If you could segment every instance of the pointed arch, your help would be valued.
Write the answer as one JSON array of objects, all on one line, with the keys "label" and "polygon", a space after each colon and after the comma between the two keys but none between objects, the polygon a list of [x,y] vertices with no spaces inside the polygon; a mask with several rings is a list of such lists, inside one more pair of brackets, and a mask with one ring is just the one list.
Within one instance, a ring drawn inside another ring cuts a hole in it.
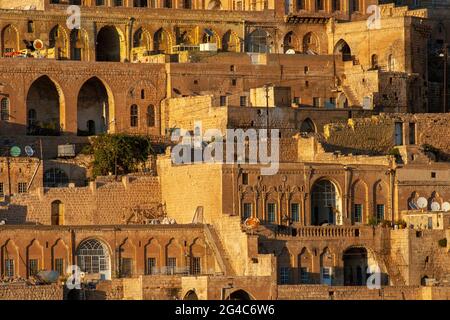
[{"label": "pointed arch", "polygon": [[58,24],[51,29],[49,35],[49,45],[50,53],[47,54],[55,59],[59,60],[68,59],[69,57],[69,45],[68,36],[66,30],[62,26]]},{"label": "pointed arch", "polygon": [[123,33],[121,29],[115,26],[111,25],[107,25],[100,28],[96,36],[96,61],[117,62],[125,61],[126,56],[126,47],[125,38]]},{"label": "pointed arch", "polygon": [[92,135],[109,132],[113,132],[116,125],[115,112],[115,102],[112,90],[107,83],[98,77],[94,76],[84,81],[78,92],[77,101],[77,121],[78,135]]},{"label": "pointed arch", "polygon": [[224,35],[222,41],[222,49],[223,51],[232,52],[241,52],[241,41],[237,33],[231,30],[228,30]]},{"label": "pointed arch", "polygon": [[283,43],[283,53],[285,53],[289,50],[300,51],[300,44],[299,39],[295,33],[294,31],[290,31],[284,36]]},{"label": "pointed arch", "polygon": [[10,24],[9,24],[2,29],[1,34],[1,52],[3,57],[8,54],[10,53],[19,51],[20,47],[19,42],[19,34],[18,30],[14,25]]},{"label": "pointed arch", "polygon": [[11,278],[21,274],[21,270],[19,262],[20,262],[19,255],[19,248],[12,239],[8,239],[2,247],[1,250],[2,266],[1,271],[2,269],[2,276],[7,278]]},{"label": "pointed arch", "polygon": [[162,28],[161,28],[155,32],[153,39],[153,50],[157,53],[165,54],[169,54],[172,53],[172,48],[174,44],[173,37],[170,32]]},{"label": "pointed arch", "polygon": [[260,28],[253,31],[247,36],[246,41],[246,51],[252,53],[271,53],[273,43],[271,35],[265,30]]},{"label": "pointed arch", "polygon": [[69,247],[65,242],[64,240],[60,238],[55,241],[51,248],[52,270],[56,271],[58,272],[60,276],[64,276],[67,272],[67,266],[68,266],[70,262]]},{"label": "pointed arch", "polygon": [[317,128],[314,122],[314,121],[309,118],[307,118],[301,122],[300,131],[302,133],[317,133]]},{"label": "pointed arch", "polygon": [[88,34],[85,29],[79,28],[81,29],[75,29],[71,30],[70,35],[70,60],[86,61],[90,61],[89,52],[90,52],[89,47],[89,38]]},{"label": "pointed arch", "polygon": [[35,276],[41,269],[44,269],[44,250],[42,245],[40,245],[39,241],[35,239],[33,239],[26,249],[27,277]]},{"label": "pointed arch", "polygon": [[387,183],[379,179],[373,186],[373,215],[377,223],[379,223],[388,218],[388,213],[390,204],[389,203],[389,187]]},{"label": "pointed arch", "polygon": [[201,42],[204,43],[214,43],[216,44],[218,49],[220,50],[222,47],[222,39],[218,33],[212,28],[208,27],[207,29],[206,27],[201,37]]},{"label": "pointed arch", "polygon": [[332,179],[323,177],[318,179],[312,184],[311,193],[311,225],[317,225],[330,224],[343,225],[342,207],[342,191],[338,183]]},{"label": "pointed arch", "polygon": [[335,45],[333,51],[335,55],[341,55],[343,61],[350,61],[353,59],[351,49],[347,42],[343,39],[340,39]]},{"label": "pointed arch", "polygon": [[162,264],[162,250],[161,245],[156,238],[151,238],[144,247],[145,257],[145,272],[147,275],[156,274],[160,273],[160,268],[166,264]]},{"label": "pointed arch", "polygon": [[302,43],[303,49],[303,53],[308,54],[314,54],[312,55],[320,54],[320,42],[319,38],[317,34],[313,32],[309,32],[304,35]]},{"label": "pointed arch", "polygon": [[357,179],[352,185],[351,190],[351,220],[353,224],[363,224],[368,223],[368,190],[367,184],[361,179]]},{"label": "pointed arch", "polygon": [[[28,127],[27,130],[27,134],[32,135],[59,135],[61,131],[65,128],[65,100],[63,92],[60,85],[52,79],[46,75],[42,75],[33,81],[28,90],[26,101],[28,119],[27,120]],[[31,115],[34,119],[29,119]]]},{"label": "pointed arch", "polygon": [[298,256],[298,268],[299,276],[298,274],[299,283],[304,284],[308,284],[312,282],[314,280],[312,276],[313,266],[313,256],[309,250],[307,249],[309,248],[304,247]]}]

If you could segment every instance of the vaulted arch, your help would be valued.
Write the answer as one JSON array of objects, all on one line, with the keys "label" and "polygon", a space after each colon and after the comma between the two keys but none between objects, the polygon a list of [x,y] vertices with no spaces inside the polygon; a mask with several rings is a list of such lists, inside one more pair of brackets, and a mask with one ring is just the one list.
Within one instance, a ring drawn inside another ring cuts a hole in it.
[{"label": "vaulted arch", "polygon": [[241,50],[241,42],[239,37],[234,31],[228,30],[224,35],[222,41],[222,49],[223,51],[232,52],[240,52]]},{"label": "vaulted arch", "polygon": [[352,59],[352,54],[351,49],[347,42],[345,40],[341,39],[335,44],[334,50],[335,51],[333,51],[335,55],[341,55],[343,61],[351,61]]},{"label": "vaulted arch", "polygon": [[77,119],[78,135],[93,135],[110,132],[112,126],[115,125],[114,106],[114,98],[111,90],[105,82],[97,77],[92,77],[84,82],[78,93],[77,102]]},{"label": "vaulted arch", "polygon": [[172,52],[172,48],[174,44],[173,42],[173,38],[169,32],[162,28],[155,32],[153,39],[153,50],[157,53],[165,54],[169,54]]},{"label": "vaulted arch", "polygon": [[27,120],[27,134],[32,135],[59,135],[64,128],[64,123],[65,101],[63,92],[60,86],[54,81],[45,75],[34,80],[29,89],[27,94],[27,98],[26,102],[28,119]]},{"label": "vaulted arch", "polygon": [[1,36],[1,46],[2,56],[4,57],[9,54],[15,52],[19,51],[19,33],[16,27],[12,25],[7,25],[2,29]]},{"label": "vaulted arch", "polygon": [[316,33],[312,32],[309,32],[304,35],[302,43],[303,47],[303,53],[310,54],[320,54],[320,42],[319,38]]},{"label": "vaulted arch", "polygon": [[65,29],[59,25],[55,25],[51,30],[49,34],[49,49],[51,53],[49,55],[53,57],[58,60],[63,59],[69,59],[69,45],[68,36]]},{"label": "vaulted arch", "polygon": [[359,179],[352,184],[351,193],[351,220],[353,224],[364,224],[368,222],[368,189],[367,185],[364,181]]}]

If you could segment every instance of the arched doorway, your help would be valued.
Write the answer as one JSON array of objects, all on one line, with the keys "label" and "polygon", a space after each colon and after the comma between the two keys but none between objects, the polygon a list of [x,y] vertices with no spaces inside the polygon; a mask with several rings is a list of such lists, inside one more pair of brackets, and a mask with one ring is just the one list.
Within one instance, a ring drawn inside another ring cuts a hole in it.
[{"label": "arched doorway", "polygon": [[334,183],[328,180],[321,180],[315,183],[311,191],[311,224],[317,226],[330,224],[333,225],[341,225],[342,223],[341,200],[337,188]]},{"label": "arched doorway", "polygon": [[222,46],[223,51],[232,52],[239,52],[241,51],[240,40],[238,36],[233,32],[230,30],[225,33],[225,34],[222,41],[223,47]]},{"label": "arched doorway", "polygon": [[50,49],[54,50],[53,55],[55,59],[67,59],[68,55],[67,49],[68,49],[67,35],[62,27],[58,25],[57,25],[51,29],[49,36],[49,49]]},{"label": "arched doorway", "polygon": [[73,29],[70,34],[70,56],[71,60],[75,60],[82,61],[89,60],[87,59],[88,47],[88,41],[87,36],[85,31],[80,29]]},{"label": "arched doorway", "polygon": [[341,55],[343,61],[352,61],[352,57],[351,50],[347,42],[342,39],[336,43],[334,50],[334,54],[337,55]]},{"label": "arched doorway", "polygon": [[169,33],[163,29],[159,29],[154,35],[154,46],[153,50],[157,53],[164,54],[169,54],[171,51],[171,41]]},{"label": "arched doorway", "polygon": [[283,52],[285,53],[289,50],[293,50],[298,51],[299,49],[299,42],[298,38],[295,34],[295,33],[291,31],[286,34],[283,41]]},{"label": "arched doorway", "polygon": [[96,61],[100,61],[119,62],[121,61],[120,52],[120,37],[118,32],[116,28],[112,26],[106,26],[101,28],[97,35],[96,56]]},{"label": "arched doorway", "polygon": [[247,301],[254,300],[249,293],[244,290],[240,289],[240,290],[235,291],[228,296],[226,300],[238,300]]},{"label": "arched doorway", "polygon": [[64,205],[61,201],[57,200],[51,203],[51,225],[64,225]]},{"label": "arched doorway", "polygon": [[84,83],[79,92],[77,102],[77,113],[78,135],[84,136],[100,134],[108,132],[110,121],[110,101],[108,91],[102,81],[95,76]]},{"label": "arched doorway", "polygon": [[320,42],[318,37],[316,34],[312,32],[308,32],[303,38],[303,53],[307,54],[311,54],[315,55],[320,53]]},{"label": "arched doorway", "polygon": [[246,48],[247,52],[254,53],[269,53],[271,52],[271,48],[270,37],[267,31],[266,31],[262,29],[257,29],[248,35],[247,39]]},{"label": "arched doorway", "polygon": [[199,300],[197,295],[195,291],[193,290],[191,290],[187,292],[183,299],[184,300]]},{"label": "arched doorway", "polygon": [[349,286],[361,286],[366,285],[367,279],[368,258],[368,254],[366,248],[350,248],[345,251],[343,255],[344,265],[344,285]]},{"label": "arched doorway", "polygon": [[103,243],[98,240],[94,239],[89,239],[82,242],[79,246],[77,250],[77,259],[78,265],[81,269],[85,273],[93,275],[97,275],[103,280],[108,280],[111,278],[110,259],[110,255],[108,247]]},{"label": "arched doorway", "polygon": [[5,54],[9,54],[15,52],[19,50],[19,35],[17,29],[11,25],[7,25],[2,31],[1,34],[2,56],[5,57]]},{"label": "arched doorway", "polygon": [[27,95],[27,113],[28,117],[27,122],[28,126],[27,130],[27,134],[32,135],[59,135],[61,128],[60,116],[64,101],[63,99],[62,92],[48,76],[41,76],[32,83]]},{"label": "arched doorway", "polygon": [[212,0],[208,2],[207,9],[210,10],[218,10],[222,9],[222,5],[220,0]]},{"label": "arched doorway", "polygon": [[302,123],[300,128],[300,132],[303,133],[316,133],[316,127],[314,123],[310,118],[306,118]]}]

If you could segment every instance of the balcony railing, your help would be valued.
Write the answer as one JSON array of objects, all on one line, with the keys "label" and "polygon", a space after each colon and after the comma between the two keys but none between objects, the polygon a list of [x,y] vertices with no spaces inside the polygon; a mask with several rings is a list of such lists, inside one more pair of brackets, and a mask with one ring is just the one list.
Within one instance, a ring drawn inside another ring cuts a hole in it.
[{"label": "balcony railing", "polygon": [[325,227],[319,226],[305,226],[296,228],[288,227],[281,229],[276,230],[276,236],[286,236],[304,238],[354,238],[360,236],[360,228],[352,226],[329,226]]}]

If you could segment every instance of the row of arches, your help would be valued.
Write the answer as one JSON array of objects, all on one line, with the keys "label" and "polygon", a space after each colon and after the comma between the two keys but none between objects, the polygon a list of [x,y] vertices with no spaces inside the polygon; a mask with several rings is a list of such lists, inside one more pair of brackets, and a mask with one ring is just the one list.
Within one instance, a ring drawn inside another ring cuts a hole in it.
[{"label": "row of arches", "polygon": [[[64,240],[58,238],[53,245],[49,246],[48,242],[42,244],[37,240],[33,240],[26,248],[26,262],[21,258],[18,247],[13,240],[8,240],[1,248],[2,263],[1,268],[2,277],[31,276],[42,270],[55,270],[62,276],[71,272],[66,269],[74,262],[84,272],[89,276],[105,279],[111,279],[114,264],[120,277],[129,277],[141,273],[142,265],[144,274],[200,274],[207,273],[207,268],[212,267],[207,258],[208,253],[205,243],[198,237],[188,244],[185,240],[184,246],[172,238],[166,243],[160,243],[157,239],[153,238],[143,245],[143,256],[135,254],[139,246],[127,238],[113,251],[106,241],[96,238],[89,238],[80,242],[74,251],[75,255],[72,259],[70,254],[71,250]],[[51,260],[50,265],[46,265],[49,257]],[[46,252],[47,248],[51,251],[49,256]],[[139,258],[146,261],[138,261]]]},{"label": "row of arches", "polygon": [[[66,108],[64,93],[59,84],[45,74],[33,81],[28,90],[26,97],[26,122],[28,135],[56,135],[65,130],[63,117]],[[116,126],[114,96],[110,88],[103,80],[95,76],[86,80],[81,86],[77,95],[77,134],[83,136],[88,136],[110,132],[112,125]],[[125,121],[125,128],[145,128],[152,129],[156,128],[158,110],[155,105],[156,93],[154,86],[149,81],[141,81],[133,86],[129,91],[129,96],[127,100],[129,111],[129,118],[128,125]],[[10,121],[9,115],[12,110],[8,99],[7,103],[1,102],[2,120]]]},{"label": "row of arches", "polygon": [[293,253],[285,247],[276,255],[277,259],[278,281],[279,284],[324,284],[330,285],[341,284],[348,286],[365,286],[369,277],[374,272],[381,272],[373,254],[363,246],[351,246],[339,253],[332,251],[328,246],[320,251],[311,248],[303,247],[298,254]]},{"label": "row of arches", "polygon": [[[336,181],[326,178],[320,178],[313,183],[309,192],[309,197],[305,193],[304,188],[293,188],[288,195],[281,193],[275,188],[268,188],[263,197],[257,197],[252,187],[246,187],[241,196],[241,215],[244,220],[251,217],[256,217],[266,223],[282,225],[288,224],[294,224],[318,226],[351,224],[358,225],[373,223],[377,224],[389,219],[390,204],[389,199],[389,188],[385,182],[380,180],[374,183],[371,192],[368,186],[363,180],[359,179],[352,183],[349,189],[349,197],[343,197],[343,190]],[[346,213],[343,208],[347,208]]]},{"label": "row of arches", "polygon": [[[56,25],[50,31],[48,37],[48,42],[45,44],[48,49],[47,56],[57,59],[66,59],[88,61],[95,58],[96,61],[101,61],[118,62],[127,60],[127,40],[123,31],[118,27],[111,25],[107,25],[100,28],[95,34],[95,56],[89,56],[92,50],[90,47],[92,42],[88,33],[84,28],[78,29],[67,30],[60,25]],[[131,44],[132,57],[140,51],[169,54],[173,52],[173,47],[178,44],[189,45],[197,45],[200,43],[216,43],[220,50],[232,52],[241,52],[241,41],[238,35],[230,29],[221,36],[214,30],[210,28],[205,28],[202,32],[198,26],[191,32],[179,32],[175,35],[167,29],[161,28],[153,33],[143,27],[138,27],[133,33]],[[8,25],[2,29],[1,36],[1,48],[2,56],[6,57],[10,53],[18,51],[22,48],[18,29],[13,25]]]}]

